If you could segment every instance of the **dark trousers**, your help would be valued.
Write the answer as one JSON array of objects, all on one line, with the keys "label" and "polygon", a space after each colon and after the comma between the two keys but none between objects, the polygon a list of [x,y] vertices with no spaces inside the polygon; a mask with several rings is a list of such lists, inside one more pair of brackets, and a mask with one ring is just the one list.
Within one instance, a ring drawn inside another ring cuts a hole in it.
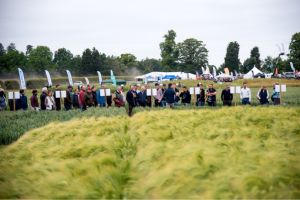
[{"label": "dark trousers", "polygon": [[132,117],[130,116],[132,116],[132,112],[134,107],[133,105],[129,105],[128,114],[128,116]]},{"label": "dark trousers", "polygon": [[216,102],[214,101],[208,101],[207,104],[208,102],[208,106],[216,106]]},{"label": "dark trousers", "polygon": [[155,100],[155,107],[162,107],[162,102],[159,102],[156,98]]},{"label": "dark trousers", "polygon": [[231,106],[232,105],[232,101],[230,100],[223,100],[223,106]]}]

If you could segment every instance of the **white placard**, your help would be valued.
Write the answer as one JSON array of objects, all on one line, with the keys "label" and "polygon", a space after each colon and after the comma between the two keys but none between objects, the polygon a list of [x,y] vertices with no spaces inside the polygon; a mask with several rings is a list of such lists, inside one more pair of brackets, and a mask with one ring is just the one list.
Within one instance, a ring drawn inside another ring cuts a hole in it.
[{"label": "white placard", "polygon": [[195,87],[195,92],[196,96],[198,94],[200,94],[200,87]]},{"label": "white placard", "polygon": [[280,92],[280,85],[275,85],[275,92]]},{"label": "white placard", "polygon": [[151,89],[148,89],[146,90],[147,96],[151,96]]},{"label": "white placard", "polygon": [[152,94],[153,96],[157,96],[157,89],[155,88],[152,89]]},{"label": "white placard", "polygon": [[20,92],[14,92],[14,95],[15,99],[20,99]]},{"label": "white placard", "polygon": [[286,85],[284,84],[282,85],[281,86],[281,92],[286,92]]},{"label": "white placard", "polygon": [[60,98],[61,96],[61,91],[55,91],[55,98]]},{"label": "white placard", "polygon": [[235,93],[240,94],[241,92],[241,87],[240,86],[236,86],[235,89]]},{"label": "white placard", "polygon": [[13,99],[13,92],[8,92],[8,97],[9,99]]},{"label": "white placard", "polygon": [[190,95],[191,94],[195,94],[194,90],[195,92],[194,87],[193,87],[189,88]]},{"label": "white placard", "polygon": [[234,86],[230,86],[230,93],[233,94],[235,93],[235,87]]},{"label": "white placard", "polygon": [[66,98],[66,91],[61,91],[61,96],[62,98]]},{"label": "white placard", "polygon": [[105,90],[104,89],[100,89],[100,96],[105,96]]},{"label": "white placard", "polygon": [[105,90],[106,96],[111,96],[111,90],[110,89],[107,89]]}]

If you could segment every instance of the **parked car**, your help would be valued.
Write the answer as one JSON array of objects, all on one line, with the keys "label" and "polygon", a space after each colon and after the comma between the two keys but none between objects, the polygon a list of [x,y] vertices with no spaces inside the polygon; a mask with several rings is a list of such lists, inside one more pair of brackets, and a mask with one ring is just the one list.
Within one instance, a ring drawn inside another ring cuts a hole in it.
[{"label": "parked car", "polygon": [[294,72],[283,72],[283,73],[282,77],[288,79],[295,79],[296,77]]},{"label": "parked car", "polygon": [[265,74],[261,73],[257,73],[259,74],[254,75],[254,78],[265,78],[266,77]]}]

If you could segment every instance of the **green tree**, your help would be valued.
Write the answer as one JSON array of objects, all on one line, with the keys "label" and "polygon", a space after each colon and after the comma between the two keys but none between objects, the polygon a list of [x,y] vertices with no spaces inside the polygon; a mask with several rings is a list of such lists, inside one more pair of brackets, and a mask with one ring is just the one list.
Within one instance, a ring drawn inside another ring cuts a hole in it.
[{"label": "green tree", "polygon": [[290,53],[288,56],[289,60],[293,63],[296,70],[300,70],[300,32],[293,34],[289,47]]},{"label": "green tree", "polygon": [[7,48],[7,52],[10,51],[16,51],[16,48],[15,43],[10,43],[8,47]]},{"label": "green tree", "polygon": [[259,49],[258,47],[254,47],[251,51],[250,54],[250,58],[248,58],[244,61],[243,66],[242,66],[240,71],[244,73],[246,73],[250,70],[255,66],[259,69],[260,69],[261,65],[261,63]]},{"label": "green tree", "polygon": [[6,53],[5,50],[4,45],[3,47],[2,43],[0,43],[0,56],[4,55]]},{"label": "green tree", "polygon": [[134,55],[129,53],[124,53],[126,54],[121,54],[119,58],[120,62],[126,66],[128,67],[133,66],[136,64],[137,60],[137,59]]},{"label": "green tree", "polygon": [[31,45],[27,45],[26,48],[26,55],[28,56],[33,48],[33,46]]},{"label": "green tree", "polygon": [[238,71],[239,71],[240,64],[239,55],[239,45],[235,40],[234,42],[230,42],[228,45],[226,54],[225,59],[225,67],[227,67],[231,72]]},{"label": "green tree", "polygon": [[58,70],[61,71],[61,72],[67,70],[65,69],[70,69],[70,70],[74,67],[72,66],[71,65],[71,61],[73,57],[73,54],[68,50],[64,48],[59,48],[56,52],[55,50],[53,62],[55,63]]},{"label": "green tree", "polygon": [[42,73],[45,69],[52,69],[53,67],[52,59],[53,55],[53,54],[47,46],[37,46],[37,47],[32,49],[28,57],[28,70]]},{"label": "green tree", "polygon": [[275,65],[276,67],[276,59],[272,58],[271,56],[267,56],[264,60],[264,62],[261,67],[261,69],[263,72],[272,73],[274,70]]},{"label": "green tree", "polygon": [[194,72],[200,68],[202,66],[204,66],[208,64],[208,51],[203,43],[203,42],[193,38],[189,38],[178,44],[179,54],[180,65],[180,69],[186,72]]},{"label": "green tree", "polygon": [[163,71],[163,68],[161,64],[160,60],[154,59],[153,58],[151,59],[147,58],[138,62],[138,67],[139,71],[141,71],[143,73],[148,73],[154,71]]},{"label": "green tree", "polygon": [[89,72],[93,65],[92,60],[92,51],[88,48],[83,52],[82,57],[82,65],[81,63],[82,69],[79,71],[85,72]]},{"label": "green tree", "polygon": [[175,40],[176,36],[176,32],[173,30],[169,30],[167,34],[163,36],[165,38],[164,42],[160,43],[161,54],[162,60],[161,62],[162,64],[166,69],[167,70],[176,70],[177,63],[179,55],[179,50],[178,52],[177,46]]},{"label": "green tree", "polygon": [[75,74],[79,75],[82,74],[82,60],[80,55],[76,55],[78,56],[75,56],[71,59],[70,64],[71,68],[72,66],[71,70],[72,69],[74,73]]}]

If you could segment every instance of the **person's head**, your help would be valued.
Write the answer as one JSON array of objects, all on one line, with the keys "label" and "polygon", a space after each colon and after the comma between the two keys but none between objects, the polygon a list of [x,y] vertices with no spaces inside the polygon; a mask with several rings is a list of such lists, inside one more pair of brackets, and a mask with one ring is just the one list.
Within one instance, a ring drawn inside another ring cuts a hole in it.
[{"label": "person's head", "polygon": [[186,92],[187,91],[187,87],[185,86],[183,86],[183,91]]},{"label": "person's head", "polygon": [[85,91],[86,90],[86,86],[84,85],[82,85],[81,88],[82,91]]},{"label": "person's head", "polygon": [[19,91],[21,95],[24,95],[24,89],[22,89]]},{"label": "person's head", "polygon": [[245,81],[243,84],[243,88],[246,88],[247,87],[247,83]]},{"label": "person's head", "polygon": [[92,92],[91,88],[88,88],[87,91],[87,93],[91,93]]},{"label": "person's head", "polygon": [[47,87],[43,87],[42,90],[43,93],[47,93]]},{"label": "person's head", "polygon": [[117,89],[117,91],[120,91],[118,92],[122,91],[122,86],[118,86]]},{"label": "person's head", "polygon": [[48,96],[50,96],[50,98],[53,94],[51,90],[48,91]]},{"label": "person's head", "polygon": [[213,88],[213,84],[209,84],[208,87],[209,88]]},{"label": "person's head", "polygon": [[33,91],[32,89],[32,94],[36,96],[37,94],[37,90],[35,88]]},{"label": "person's head", "polygon": [[263,84],[262,89],[266,90],[266,88],[267,88],[265,84],[264,86]]},{"label": "person's head", "polygon": [[145,91],[145,86],[141,86],[141,91]]},{"label": "person's head", "polygon": [[107,88],[106,87],[106,84],[102,84],[101,87],[103,89]]},{"label": "person's head", "polygon": [[230,90],[230,86],[227,84],[225,88],[226,90]]},{"label": "person's head", "polygon": [[168,88],[171,88],[173,84],[171,83],[169,83],[168,86]]},{"label": "person's head", "polygon": [[78,94],[78,88],[75,88],[74,93],[77,94]]},{"label": "person's head", "polygon": [[68,91],[71,92],[73,88],[70,84],[67,88]]},{"label": "person's head", "polygon": [[92,91],[95,92],[96,92],[96,87],[92,86]]},{"label": "person's head", "polygon": [[4,91],[1,87],[0,89],[0,97],[3,97],[4,95]]},{"label": "person's head", "polygon": [[172,85],[172,89],[173,87],[175,90],[176,86],[176,83],[173,83]]},{"label": "person's head", "polygon": [[273,85],[273,89],[275,89],[275,86],[280,84],[277,82],[274,84]]},{"label": "person's head", "polygon": [[60,84],[56,84],[56,89],[59,89],[60,88]]},{"label": "person's head", "polygon": [[130,90],[134,90],[135,86],[133,85],[131,85],[130,88]]},{"label": "person's head", "polygon": [[155,87],[158,89],[159,88],[159,84],[157,83],[155,83]]}]

